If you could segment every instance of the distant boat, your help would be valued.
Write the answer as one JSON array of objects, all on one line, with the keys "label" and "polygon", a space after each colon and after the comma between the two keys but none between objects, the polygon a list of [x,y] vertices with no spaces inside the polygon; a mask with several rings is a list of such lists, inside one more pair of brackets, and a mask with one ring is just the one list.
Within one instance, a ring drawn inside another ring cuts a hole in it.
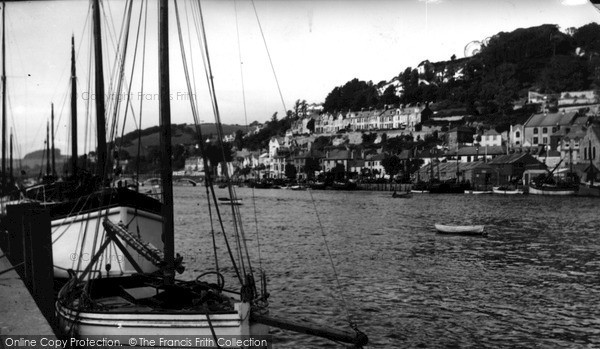
[{"label": "distant boat", "polygon": [[474,235],[480,235],[484,233],[484,225],[471,225],[465,226],[453,225],[449,225],[435,224],[435,227],[438,233],[445,234],[451,234]]},{"label": "distant boat", "polygon": [[546,184],[540,185],[536,185],[532,183],[529,187],[529,194],[534,195],[545,195],[564,196],[575,195],[579,189],[578,186],[559,186]]},{"label": "distant boat", "polygon": [[232,199],[224,197],[222,197],[217,199],[222,202],[220,203],[223,204],[240,205],[244,204],[242,202],[242,199]]},{"label": "distant boat", "polygon": [[474,195],[481,194],[492,194],[493,192],[494,191],[482,190],[464,190],[464,193],[467,194],[476,194]]},{"label": "distant boat", "polygon": [[395,190],[392,194],[392,197],[395,198],[410,198],[412,197],[412,193],[410,192],[403,192],[397,193]]},{"label": "distant boat", "polygon": [[499,187],[495,187],[493,188],[493,192],[494,194],[509,195],[515,195],[524,194],[524,191],[521,189],[510,189],[506,187],[501,187],[503,186]]},{"label": "distant boat", "polygon": [[428,193],[430,192],[427,190],[417,190],[413,189],[412,191],[411,189],[411,193],[417,193],[421,194]]},{"label": "distant boat", "polygon": [[326,188],[326,184],[323,182],[315,181],[317,182],[309,182],[309,185],[310,189],[316,190],[319,189],[324,189]]}]

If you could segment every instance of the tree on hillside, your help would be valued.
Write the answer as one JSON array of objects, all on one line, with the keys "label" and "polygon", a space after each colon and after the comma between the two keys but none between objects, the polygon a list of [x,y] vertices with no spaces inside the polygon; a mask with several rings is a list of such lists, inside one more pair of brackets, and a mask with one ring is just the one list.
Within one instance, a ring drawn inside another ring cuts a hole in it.
[{"label": "tree on hillside", "polygon": [[323,107],[325,112],[332,112],[350,109],[351,110],[359,110],[377,105],[379,97],[376,87],[370,82],[361,81],[356,78],[339,87],[335,87],[328,95],[325,100]]},{"label": "tree on hillside", "polygon": [[285,166],[285,176],[289,179],[291,180],[296,178],[297,173],[297,169],[296,168],[293,164],[289,163],[288,162]]},{"label": "tree on hillside", "polygon": [[398,105],[400,101],[400,97],[396,95],[396,90],[395,86],[391,85],[390,84],[384,91],[379,100],[377,108],[381,108],[385,105]]},{"label": "tree on hillside", "polygon": [[576,46],[582,48],[586,55],[591,56],[593,52],[596,54],[600,54],[600,25],[596,23],[589,23],[575,30],[573,36]]},{"label": "tree on hillside", "polygon": [[314,177],[315,172],[320,171],[321,169],[319,159],[310,157],[311,158],[306,158],[304,171],[305,171],[308,178],[309,179],[313,179]]},{"label": "tree on hillside", "polygon": [[364,145],[368,145],[373,144],[377,137],[377,133],[362,133],[362,144]]},{"label": "tree on hillside", "polygon": [[314,133],[315,129],[315,120],[311,118],[307,123],[306,128],[312,133]]},{"label": "tree on hillside", "polygon": [[314,141],[311,147],[311,149],[318,151],[323,151],[325,147],[331,144],[331,138],[326,136],[318,136]]},{"label": "tree on hillside", "polygon": [[588,70],[586,59],[574,56],[554,56],[540,75],[541,92],[552,93],[558,93],[564,91],[576,91],[585,89],[589,87]]},{"label": "tree on hillside", "polygon": [[382,165],[386,173],[386,174],[390,175],[390,180],[398,174],[402,169],[402,163],[400,159],[396,156],[394,155],[386,155],[382,161],[381,160],[381,165]]}]

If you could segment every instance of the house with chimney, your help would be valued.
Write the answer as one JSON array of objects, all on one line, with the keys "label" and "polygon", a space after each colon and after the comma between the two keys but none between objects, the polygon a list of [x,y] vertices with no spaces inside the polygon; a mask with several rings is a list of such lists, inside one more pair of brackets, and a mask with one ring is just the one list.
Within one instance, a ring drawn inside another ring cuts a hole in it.
[{"label": "house with chimney", "polygon": [[564,110],[554,113],[538,113],[534,114],[527,120],[523,126],[523,146],[532,147],[536,147],[542,145],[550,145],[550,136],[559,130],[568,133],[577,117],[577,112],[573,111],[565,112]]}]

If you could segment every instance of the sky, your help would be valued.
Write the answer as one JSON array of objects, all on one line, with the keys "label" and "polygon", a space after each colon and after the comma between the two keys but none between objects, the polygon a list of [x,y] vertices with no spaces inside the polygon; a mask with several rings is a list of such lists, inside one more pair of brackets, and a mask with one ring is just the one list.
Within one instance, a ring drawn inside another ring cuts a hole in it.
[{"label": "sky", "polygon": [[[557,24],[562,30],[600,21],[600,15],[587,0],[286,0],[242,0],[238,1],[211,0],[201,2],[219,112],[223,123],[242,125],[256,121],[268,121],[275,112],[282,118],[298,99],[321,104],[332,89],[356,78],[375,83],[393,78],[408,67],[416,68],[425,58],[433,62],[464,57],[465,46],[472,41],[481,41],[497,33],[546,24]],[[86,0],[59,1],[7,2],[6,7],[6,66],[9,127],[15,131],[17,158],[43,147],[52,102],[55,114],[55,145],[69,155],[70,43],[73,34],[76,42],[78,94],[78,141],[80,152],[93,149],[95,143],[93,93],[87,88],[93,80],[93,71],[90,67],[91,6]],[[141,1],[134,1],[125,73],[127,83],[120,94],[109,90],[111,73],[117,60],[115,50],[125,11],[125,0],[103,1],[103,38],[106,93],[111,97],[128,95],[132,106],[123,127],[123,107],[117,133],[134,131],[141,115],[143,128],[158,124],[157,83],[157,1],[150,1],[146,22],[146,46],[142,45],[144,35],[137,36]],[[198,36],[196,16],[189,1],[178,0],[184,44],[191,74],[201,122],[214,121]],[[172,122],[177,123],[193,123],[181,56],[174,6],[171,1],[169,22]],[[136,38],[139,37],[135,68],[132,60]],[[107,118],[112,120],[113,111],[107,108]]]}]

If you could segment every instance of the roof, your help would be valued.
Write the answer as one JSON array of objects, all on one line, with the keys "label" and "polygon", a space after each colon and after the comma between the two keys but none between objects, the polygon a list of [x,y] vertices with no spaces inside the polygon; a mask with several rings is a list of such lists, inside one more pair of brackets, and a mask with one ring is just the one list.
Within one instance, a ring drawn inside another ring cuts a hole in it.
[{"label": "roof", "polygon": [[[462,162],[458,163],[454,161],[450,161],[448,162],[435,163],[434,168],[434,172],[438,172],[438,165],[439,167],[439,172],[454,173],[458,170],[462,172],[463,171],[469,171],[475,169],[491,169],[488,163],[483,161],[467,162]],[[431,171],[430,166],[428,165],[420,168],[419,172],[423,173],[427,173]]]},{"label": "roof", "polygon": [[371,154],[373,155],[369,155],[365,156],[365,160],[372,161],[382,160],[384,159],[386,155],[384,154]]},{"label": "roof", "polygon": [[488,155],[500,155],[506,153],[506,149],[502,146],[486,146],[488,147],[482,146],[478,147],[474,146],[468,146],[466,147],[462,147],[458,149],[458,156],[466,156],[477,155],[481,156]]},{"label": "roof", "polygon": [[328,160],[342,160],[351,159],[352,157],[351,151],[347,150],[343,150],[336,149],[328,151],[325,157]]},{"label": "roof", "polygon": [[490,135],[499,135],[499,133],[493,129],[491,129],[486,131],[482,134],[485,136]]},{"label": "roof", "polygon": [[527,127],[553,126],[557,125],[562,126],[571,125],[577,113],[576,111],[565,112],[563,111],[556,113],[547,113],[533,114],[527,121],[524,126]]},{"label": "roof", "polygon": [[350,167],[364,167],[365,163],[365,161],[361,159],[360,159],[349,160],[348,165]]},{"label": "roof", "polygon": [[293,157],[298,159],[317,158],[322,158],[324,157],[323,153],[320,152],[312,149],[308,151],[305,151]]},{"label": "roof", "polygon": [[410,159],[413,157],[413,151],[408,149],[404,149],[406,150],[402,150],[399,155],[398,154],[399,159],[403,160]]},{"label": "roof", "polygon": [[453,128],[448,131],[448,133],[459,132],[465,132],[474,133],[473,129],[470,128],[466,126],[460,126]]},{"label": "roof", "polygon": [[533,163],[538,163],[540,162],[530,154],[526,152],[518,152],[514,153],[505,155],[501,155],[489,161],[490,164],[495,165],[507,164],[524,163],[528,164]]}]

